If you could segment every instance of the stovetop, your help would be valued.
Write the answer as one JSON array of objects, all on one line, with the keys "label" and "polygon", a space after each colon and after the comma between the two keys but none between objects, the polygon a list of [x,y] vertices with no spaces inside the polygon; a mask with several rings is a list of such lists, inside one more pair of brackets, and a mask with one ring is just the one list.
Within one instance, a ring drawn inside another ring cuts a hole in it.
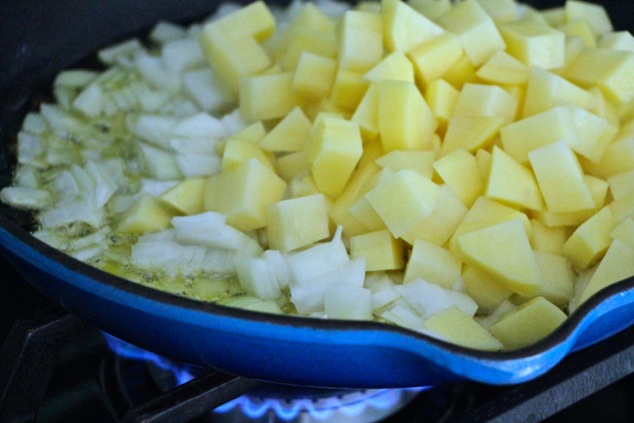
[{"label": "stovetop", "polygon": [[[228,414],[209,411],[218,406],[229,404],[244,393],[291,389],[242,378],[207,369],[196,369],[194,379],[183,385],[165,387],[164,376],[156,376],[156,365],[148,364],[148,360],[114,353],[100,331],[53,304],[23,281],[4,260],[0,258],[0,270],[3,280],[0,298],[0,421],[4,423],[29,422],[61,423],[84,422],[182,422],[231,421]],[[407,393],[409,400],[392,414],[380,418],[380,422],[460,422],[508,421],[593,422],[599,421],[634,422],[634,335],[633,327],[599,344],[571,355],[544,376],[522,385],[499,387],[467,382],[429,388]],[[361,395],[356,393],[334,392],[334,396]],[[316,390],[314,394],[321,398],[326,390]]]}]

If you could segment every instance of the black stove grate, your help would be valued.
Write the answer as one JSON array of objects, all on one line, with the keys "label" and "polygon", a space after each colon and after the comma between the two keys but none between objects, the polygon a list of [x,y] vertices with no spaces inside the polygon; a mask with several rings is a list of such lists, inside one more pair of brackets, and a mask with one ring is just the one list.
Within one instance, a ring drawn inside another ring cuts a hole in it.
[{"label": "black stove grate", "polygon": [[[3,305],[0,317],[0,421],[8,423],[37,422],[50,423],[84,421],[111,423],[122,422],[198,422],[214,408],[257,387],[261,382],[233,376],[211,370],[183,385],[166,391],[155,382],[147,364],[117,356],[108,349],[100,332],[83,321],[48,303],[0,262],[0,268],[10,276],[2,299]],[[433,388],[422,392],[406,406],[383,421],[477,422],[544,421],[634,421],[634,376],[629,377],[634,371],[634,326],[601,343],[571,355],[544,376],[521,385],[500,387],[467,382]],[[600,405],[592,406],[597,397],[601,397]]]}]

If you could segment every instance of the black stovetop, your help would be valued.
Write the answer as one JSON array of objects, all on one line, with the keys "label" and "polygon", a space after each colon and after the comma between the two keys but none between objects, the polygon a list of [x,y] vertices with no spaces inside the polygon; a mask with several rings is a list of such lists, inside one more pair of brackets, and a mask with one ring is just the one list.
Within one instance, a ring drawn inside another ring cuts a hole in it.
[{"label": "black stovetop", "polygon": [[[188,384],[167,392],[156,380],[146,363],[116,355],[107,346],[102,333],[56,306],[24,282],[1,257],[0,270],[3,282],[0,296],[0,419],[3,423],[32,422],[52,423],[141,421],[188,422],[208,421],[196,415],[208,415],[209,404],[219,404],[259,386],[259,382],[201,369],[201,375]],[[634,327],[600,344],[571,355],[547,374],[533,381],[517,386],[497,387],[467,382],[431,388],[420,392],[404,408],[381,421],[386,422],[522,421],[581,422],[599,421],[626,422],[634,421],[634,359]]]}]

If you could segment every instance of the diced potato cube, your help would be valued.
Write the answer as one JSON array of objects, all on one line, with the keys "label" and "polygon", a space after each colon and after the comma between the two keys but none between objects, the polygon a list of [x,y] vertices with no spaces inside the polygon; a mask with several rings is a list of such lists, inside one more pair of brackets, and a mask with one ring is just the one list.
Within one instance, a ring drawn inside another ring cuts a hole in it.
[{"label": "diced potato cube", "polygon": [[268,206],[282,200],[286,190],[286,183],[276,175],[274,171],[254,158],[242,165],[224,170],[219,174],[209,178],[205,190],[205,210],[221,212],[227,216],[227,223],[242,231],[249,231],[266,226],[266,210]]},{"label": "diced potato cube", "polygon": [[480,149],[487,148],[499,133],[499,130],[505,122],[505,118],[500,116],[454,116],[449,121],[446,133],[441,148],[441,154],[446,155],[458,150],[465,150],[473,153]]},{"label": "diced potato cube", "polygon": [[477,323],[474,319],[455,305],[447,308],[435,314],[424,321],[424,328],[436,334],[449,342],[479,350],[496,351],[502,349],[502,344],[485,329]]},{"label": "diced potato cube", "polygon": [[625,244],[630,247],[634,249],[634,218],[628,217],[623,220],[617,225],[615,227],[610,234],[613,239],[617,239]]},{"label": "diced potato cube", "polygon": [[435,153],[430,151],[419,151],[397,150],[393,150],[374,161],[383,168],[388,168],[395,172],[405,169],[415,170],[420,174],[430,179],[431,179],[434,171],[433,165],[435,158]]},{"label": "diced potato cube", "polygon": [[612,32],[608,32],[601,35],[598,41],[598,47],[607,49],[629,51],[634,52],[634,35],[627,31],[616,31]]},{"label": "diced potato cube", "polygon": [[451,10],[439,18],[441,25],[446,29],[459,36],[464,50],[471,63],[475,66],[479,66],[487,60],[498,51],[505,49],[505,43],[494,22],[484,9],[480,6],[476,0],[467,0],[453,5]]},{"label": "diced potato cube", "polygon": [[261,163],[269,168],[273,169],[273,165],[265,153],[259,148],[251,142],[237,138],[231,138],[226,141],[223,155],[222,166],[222,170],[229,169],[235,167],[241,166],[248,161],[252,159],[256,159]]},{"label": "diced potato cube", "polygon": [[487,82],[502,85],[521,85],[527,83],[529,72],[529,68],[524,64],[505,51],[498,51],[479,67],[476,74],[479,78]]},{"label": "diced potato cube", "polygon": [[300,56],[294,75],[292,85],[293,90],[299,95],[312,101],[328,97],[332,89],[337,71],[337,62],[333,59],[317,55],[307,52],[303,52]]},{"label": "diced potato cube", "polygon": [[504,316],[490,328],[490,333],[503,343],[505,348],[510,349],[514,349],[524,347],[533,344],[547,336],[563,323],[567,316],[559,308],[542,297],[537,297],[523,304]]},{"label": "diced potato cube", "polygon": [[345,186],[362,154],[362,140],[359,127],[356,123],[342,119],[326,117],[317,123],[308,140],[305,151],[311,167],[311,172],[319,189],[325,194],[331,197],[336,197]]},{"label": "diced potato cube", "polygon": [[170,227],[172,218],[180,213],[159,199],[148,194],[143,194],[137,201],[122,214],[117,224],[117,231],[125,234],[140,233],[142,234],[155,232]]},{"label": "diced potato cube", "polygon": [[436,172],[440,177],[456,194],[466,207],[471,207],[478,197],[482,195],[484,190],[484,181],[480,172],[480,169],[474,156],[466,150],[458,149],[434,162],[433,167]]},{"label": "diced potato cube", "polygon": [[264,1],[256,1],[231,13],[217,20],[210,24],[216,31],[224,33],[244,37],[248,36],[253,37],[258,41],[263,41],[272,35],[276,27],[274,18]]},{"label": "diced potato cube", "polygon": [[563,255],[562,249],[565,242],[572,231],[563,226],[553,227],[546,226],[544,223],[536,219],[531,219],[532,230],[531,245],[534,250],[551,254]]},{"label": "diced potato cube", "polygon": [[514,120],[517,112],[518,104],[517,99],[500,87],[481,84],[466,83],[463,87],[457,100],[453,112],[453,116],[504,117],[506,122],[510,122]]},{"label": "diced potato cube", "polygon": [[212,24],[208,24],[204,29],[200,39],[201,45],[206,58],[220,79],[227,85],[228,90],[236,99],[240,88],[240,79],[243,77],[256,75],[261,73],[270,67],[272,63],[266,52],[262,47],[253,37],[245,36],[234,36],[230,34],[218,31]]},{"label": "diced potato cube", "polygon": [[634,249],[617,239],[614,239],[611,243],[599,265],[590,280],[579,301],[580,304],[602,289],[615,283],[628,278],[634,275]]},{"label": "diced potato cube", "polygon": [[535,251],[535,258],[542,274],[543,284],[540,294],[538,294],[557,306],[562,307],[566,306],[571,299],[574,293],[574,285],[575,277],[570,262],[563,256],[551,254],[545,252]]},{"label": "diced potato cube", "polygon": [[613,30],[612,24],[608,15],[605,9],[602,5],[596,4],[586,1],[572,0],[568,0],[564,6],[566,21],[582,20],[588,22],[594,33],[598,35],[609,32]]},{"label": "diced potato cube", "polygon": [[427,104],[415,84],[401,81],[394,81],[388,80],[380,83],[379,90],[379,108],[378,125],[382,143],[385,150],[389,151],[393,150],[424,149],[430,146],[432,137],[437,126],[437,122]]},{"label": "diced potato cube", "polygon": [[451,289],[460,278],[462,263],[456,258],[446,249],[428,242],[421,239],[416,239],[410,256],[407,265],[403,282],[405,283],[419,278],[429,282],[437,284],[445,288]]},{"label": "diced potato cube", "polygon": [[293,74],[289,72],[261,75],[241,78],[239,94],[240,104],[240,110],[243,117],[249,121],[254,121],[278,118],[282,118],[300,104],[300,100],[292,88],[293,78]]},{"label": "diced potato cube", "polygon": [[614,199],[618,199],[626,196],[634,192],[634,169],[629,171],[625,172],[614,175],[608,178],[607,181],[609,185],[610,193]]},{"label": "diced potato cube", "polygon": [[531,20],[522,20],[501,25],[500,31],[506,43],[508,53],[526,65],[532,67],[537,67],[543,69],[554,69],[562,67],[565,62],[565,34],[547,25],[537,23]]},{"label": "diced potato cube", "polygon": [[478,2],[492,18],[497,23],[511,22],[520,18],[520,10],[515,0],[477,0]]},{"label": "diced potato cube", "polygon": [[281,120],[262,140],[258,145],[262,149],[267,151],[284,152],[288,152],[299,151],[303,149],[306,141],[309,136],[311,130],[312,124],[300,108],[296,107]]},{"label": "diced potato cube", "polygon": [[383,26],[381,14],[376,13],[352,10],[348,10],[344,15],[341,25],[339,37],[338,56],[339,68],[343,70],[350,70],[358,72],[366,72],[382,60],[383,54]]},{"label": "diced potato cube", "polygon": [[363,137],[366,142],[375,139],[379,131],[378,125],[379,107],[379,84],[372,84],[367,90],[351,118],[351,120],[359,124]]},{"label": "diced potato cube", "polygon": [[466,215],[468,210],[451,189],[446,185],[442,185],[439,193],[437,202],[431,213],[426,217],[421,220],[406,234],[401,237],[412,246],[416,239],[421,239],[437,245],[444,245],[446,241],[450,239],[454,232]]},{"label": "diced potato cube", "polygon": [[385,57],[380,62],[363,75],[366,79],[372,82],[378,83],[384,80],[397,80],[409,82],[414,82],[414,67],[408,58],[402,53],[397,51],[391,53]]},{"label": "diced potato cube", "polygon": [[397,0],[382,0],[381,5],[383,24],[385,29],[384,40],[386,48],[390,51],[398,51],[407,53],[419,45],[446,32],[438,25],[425,16],[419,13],[403,1]]},{"label": "diced potato cube", "polygon": [[299,28],[293,32],[283,58],[281,62],[283,69],[292,71],[296,70],[301,60],[301,56],[307,54],[317,55],[317,56],[334,60],[337,54],[337,38],[334,29],[328,30],[316,30],[308,28]]},{"label": "diced potato cube", "polygon": [[572,20],[561,24],[556,28],[563,32],[566,36],[571,37],[576,37],[582,40],[585,47],[588,48],[595,48],[597,45],[597,40],[595,35],[590,25],[587,21],[583,20]]},{"label": "diced potato cube", "polygon": [[442,79],[436,79],[428,85],[424,96],[430,108],[438,123],[438,133],[443,134],[446,132],[448,123],[453,113],[454,107],[460,93],[459,91],[446,81]]},{"label": "diced potato cube", "polygon": [[608,248],[612,240],[610,234],[615,225],[610,206],[606,206],[580,226],[575,231],[566,242],[563,248],[563,252],[573,265],[576,270],[585,270],[597,262],[602,256]]},{"label": "diced potato cube", "polygon": [[187,215],[201,214],[204,210],[204,204],[203,195],[206,178],[198,177],[183,179],[179,184],[169,190],[161,195],[160,199],[181,213]]},{"label": "diced potato cube", "polygon": [[595,105],[596,100],[592,94],[560,76],[542,69],[536,68],[532,68],[530,71],[522,114],[524,118],[540,113],[545,112],[554,107],[567,104],[577,106],[589,110]]},{"label": "diced potato cube", "polygon": [[402,269],[404,265],[404,252],[402,240],[394,238],[387,229],[354,236],[349,239],[351,259],[365,257],[366,267],[366,271],[393,270]]},{"label": "diced potato cube", "polygon": [[563,140],[570,145],[577,145],[580,143],[579,138],[570,109],[566,107],[555,107],[544,112],[514,122],[500,128],[500,135],[503,148],[506,153],[512,157],[519,163],[524,164],[528,162],[528,153],[539,148],[557,141]]},{"label": "diced potato cube", "polygon": [[632,170],[634,170],[634,137],[622,138],[619,137],[607,147],[599,163],[594,163],[587,161],[582,161],[582,166],[586,172],[602,178],[608,178],[614,175]]},{"label": "diced potato cube", "polygon": [[[394,237],[398,238],[406,234],[415,227],[418,222],[428,216],[432,211],[438,199],[440,187],[427,178],[412,170],[401,170],[379,185],[373,190],[365,195],[366,197],[383,220]],[[399,198],[398,202],[393,201],[394,198]]]},{"label": "diced potato cube", "polygon": [[460,235],[456,239],[456,250],[460,258],[466,262],[476,266],[496,276],[502,284],[512,291],[525,296],[537,294],[542,288],[542,278],[521,219],[511,219],[495,225]]},{"label": "diced potato cube", "polygon": [[460,90],[464,84],[471,82],[479,82],[476,73],[476,67],[471,62],[467,56],[465,55],[451,68],[443,75],[443,79],[456,88]]},{"label": "diced potato cube", "polygon": [[485,190],[485,196],[492,199],[517,207],[538,211],[543,209],[544,205],[540,190],[534,175],[532,171],[517,162],[500,148],[494,146],[489,177]]},{"label": "diced potato cube", "polygon": [[464,281],[465,292],[474,299],[478,305],[480,310],[485,311],[493,311],[512,295],[513,292],[500,283],[496,281],[496,277],[476,266],[465,264],[462,273],[462,277]]},{"label": "diced potato cube", "polygon": [[276,160],[275,167],[279,176],[286,181],[290,180],[295,176],[302,173],[307,173],[310,171],[310,167],[305,151],[298,151],[281,156]]},{"label": "diced potato cube", "polygon": [[568,107],[573,118],[579,138],[577,144],[571,145],[571,148],[580,155],[595,163],[599,163],[609,145],[612,143],[617,132],[617,128],[604,119],[579,107]]},{"label": "diced potato cube", "polygon": [[329,230],[327,208],[325,197],[321,194],[317,194],[280,201],[269,206],[266,215],[267,237],[270,249],[288,252],[324,239],[330,235]]},{"label": "diced potato cube", "polygon": [[407,3],[414,9],[420,13],[433,21],[437,21],[437,18],[449,11],[452,6],[451,0],[411,0]]},{"label": "diced potato cube", "polygon": [[581,167],[572,149],[563,141],[559,141],[534,150],[528,154],[531,165],[548,210],[554,212],[570,212],[594,208],[594,202],[588,188],[585,184]]},{"label": "diced potato cube", "polygon": [[454,34],[447,32],[422,44],[410,51],[407,55],[413,64],[416,74],[416,79],[422,87],[426,87],[433,81],[439,79],[456,63],[461,59],[464,55],[460,41]]},{"label": "diced potato cube", "polygon": [[565,76],[573,82],[585,88],[589,88],[597,85],[611,101],[618,105],[623,105],[634,99],[634,86],[628,77],[634,73],[634,53],[627,51],[600,49],[587,49],[566,69]]},{"label": "diced potato cube", "polygon": [[336,106],[351,111],[355,110],[358,107],[370,85],[370,82],[364,78],[362,73],[356,71],[340,68],[337,72],[331,94],[330,101]]}]

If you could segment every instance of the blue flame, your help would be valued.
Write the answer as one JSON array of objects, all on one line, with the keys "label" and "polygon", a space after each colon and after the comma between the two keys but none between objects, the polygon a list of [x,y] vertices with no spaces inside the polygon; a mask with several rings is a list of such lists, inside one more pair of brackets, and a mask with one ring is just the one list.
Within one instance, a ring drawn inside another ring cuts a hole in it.
[{"label": "blue flame", "polygon": [[[255,399],[245,395],[230,401],[213,410],[217,413],[226,413],[237,407],[246,415],[255,419],[259,418],[270,412],[272,412],[283,421],[290,421],[296,418],[301,412],[307,412],[316,420],[324,421],[333,416],[336,411],[352,417],[361,415],[369,406],[379,410],[388,410],[396,405],[401,399],[404,392],[412,392],[417,393],[430,387],[418,387],[416,388],[392,389],[382,389],[365,391],[365,395],[360,395],[353,401],[343,401],[338,397],[326,398],[313,401],[309,399],[297,399],[289,401],[274,399]],[[186,383],[194,378],[194,368],[186,364],[179,364],[158,355],[135,346],[106,333],[103,334],[107,344],[113,352],[126,359],[150,362],[162,369],[170,372],[174,375],[177,386]]]}]

